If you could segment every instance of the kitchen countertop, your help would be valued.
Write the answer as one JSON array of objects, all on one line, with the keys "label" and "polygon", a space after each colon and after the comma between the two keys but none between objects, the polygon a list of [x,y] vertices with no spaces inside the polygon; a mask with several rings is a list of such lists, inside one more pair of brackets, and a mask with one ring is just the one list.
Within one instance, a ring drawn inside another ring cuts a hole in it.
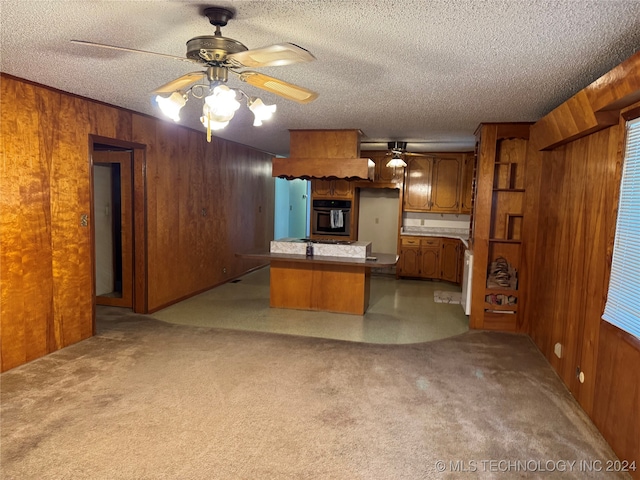
[{"label": "kitchen countertop", "polygon": [[440,237],[455,238],[461,240],[467,249],[469,245],[469,228],[455,228],[433,227],[402,227],[400,234],[403,236],[427,236]]},{"label": "kitchen countertop", "polygon": [[[236,256],[243,258],[251,258],[255,259],[287,261],[323,264],[328,264],[348,266],[383,267],[391,266],[395,265],[398,259],[397,255],[382,253],[373,253],[367,258],[336,257],[332,256],[308,256],[297,254],[275,253],[260,251],[255,252],[237,253]],[[371,260],[374,256],[377,260]]]},{"label": "kitchen countertop", "polygon": [[372,242],[367,242],[331,239],[327,240],[315,239],[284,238],[278,240],[270,241],[270,253],[290,254],[305,255],[308,241],[312,243],[314,257],[324,256],[335,257],[365,258],[369,256],[371,252]]}]

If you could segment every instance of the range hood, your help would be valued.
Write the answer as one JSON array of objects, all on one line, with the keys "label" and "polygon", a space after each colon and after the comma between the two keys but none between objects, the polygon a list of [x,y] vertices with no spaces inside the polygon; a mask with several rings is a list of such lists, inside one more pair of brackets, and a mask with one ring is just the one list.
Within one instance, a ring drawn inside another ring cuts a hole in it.
[{"label": "range hood", "polygon": [[360,135],[363,133],[358,130],[290,130],[290,158],[284,158],[274,157],[272,161],[272,176],[290,179],[338,179],[361,180],[373,180],[375,164],[370,158],[360,158]]}]

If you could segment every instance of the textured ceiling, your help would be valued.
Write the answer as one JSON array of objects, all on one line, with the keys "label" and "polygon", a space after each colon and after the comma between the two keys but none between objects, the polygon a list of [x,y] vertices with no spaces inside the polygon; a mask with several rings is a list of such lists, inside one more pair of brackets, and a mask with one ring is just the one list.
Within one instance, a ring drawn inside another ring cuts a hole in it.
[{"label": "textured ceiling", "polygon": [[[299,105],[230,78],[228,83],[279,107],[274,118],[259,128],[252,126],[252,115],[244,106],[219,136],[275,154],[289,154],[289,129],[360,129],[364,133],[363,148],[385,148],[388,140],[408,141],[408,151],[469,150],[473,144],[473,132],[480,122],[535,121],[640,49],[640,0],[352,0],[274,0],[193,2],[137,1],[0,0],[1,70],[12,75],[153,116],[160,116],[150,100],[150,91],[179,76],[199,69],[196,65],[156,56],[101,49],[69,43],[71,38],[181,56],[186,54],[185,42],[194,36],[214,34],[214,28],[201,13],[205,6],[230,6],[238,13],[221,32],[251,48],[289,41],[310,50],[318,60],[311,63],[259,69],[263,73],[315,90],[320,96],[314,103]],[[190,99],[181,115],[183,124],[202,130],[198,120],[202,103]]]}]

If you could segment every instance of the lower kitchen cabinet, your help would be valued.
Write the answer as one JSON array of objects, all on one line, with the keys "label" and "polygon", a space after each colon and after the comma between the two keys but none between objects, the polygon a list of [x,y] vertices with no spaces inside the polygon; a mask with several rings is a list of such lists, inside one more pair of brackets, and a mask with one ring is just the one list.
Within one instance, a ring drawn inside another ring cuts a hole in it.
[{"label": "lower kitchen cabinet", "polygon": [[412,245],[405,245],[403,244],[401,248],[401,253],[398,264],[400,275],[411,277],[416,277],[420,276],[421,265],[420,264],[420,248],[419,244],[414,246]]},{"label": "lower kitchen cabinet", "polygon": [[441,239],[426,237],[421,240],[421,247],[420,251],[421,257],[421,272],[420,276],[424,278],[429,278],[436,279],[440,278],[440,251]]},{"label": "lower kitchen cabinet", "polygon": [[459,270],[460,264],[460,253],[463,249],[460,240],[456,239],[435,237],[416,237],[402,236],[400,254],[398,265],[398,276],[431,279],[440,279],[456,283],[461,281]]},{"label": "lower kitchen cabinet", "polygon": [[442,248],[440,278],[455,283],[459,283],[458,276],[458,265],[460,256],[459,253],[461,243],[459,239],[442,238]]},{"label": "lower kitchen cabinet", "polygon": [[439,278],[440,239],[433,237],[409,237],[403,236],[401,239],[401,248],[398,275],[406,277],[433,278]]}]

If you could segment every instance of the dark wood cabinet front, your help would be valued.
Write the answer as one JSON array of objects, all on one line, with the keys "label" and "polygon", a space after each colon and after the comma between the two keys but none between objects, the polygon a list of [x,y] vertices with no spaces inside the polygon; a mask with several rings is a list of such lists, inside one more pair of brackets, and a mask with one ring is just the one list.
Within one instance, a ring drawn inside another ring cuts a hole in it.
[{"label": "dark wood cabinet front", "polygon": [[404,195],[404,211],[426,211],[430,210],[431,204],[431,177],[433,165],[432,159],[428,157],[413,157],[408,161],[405,174]]}]

